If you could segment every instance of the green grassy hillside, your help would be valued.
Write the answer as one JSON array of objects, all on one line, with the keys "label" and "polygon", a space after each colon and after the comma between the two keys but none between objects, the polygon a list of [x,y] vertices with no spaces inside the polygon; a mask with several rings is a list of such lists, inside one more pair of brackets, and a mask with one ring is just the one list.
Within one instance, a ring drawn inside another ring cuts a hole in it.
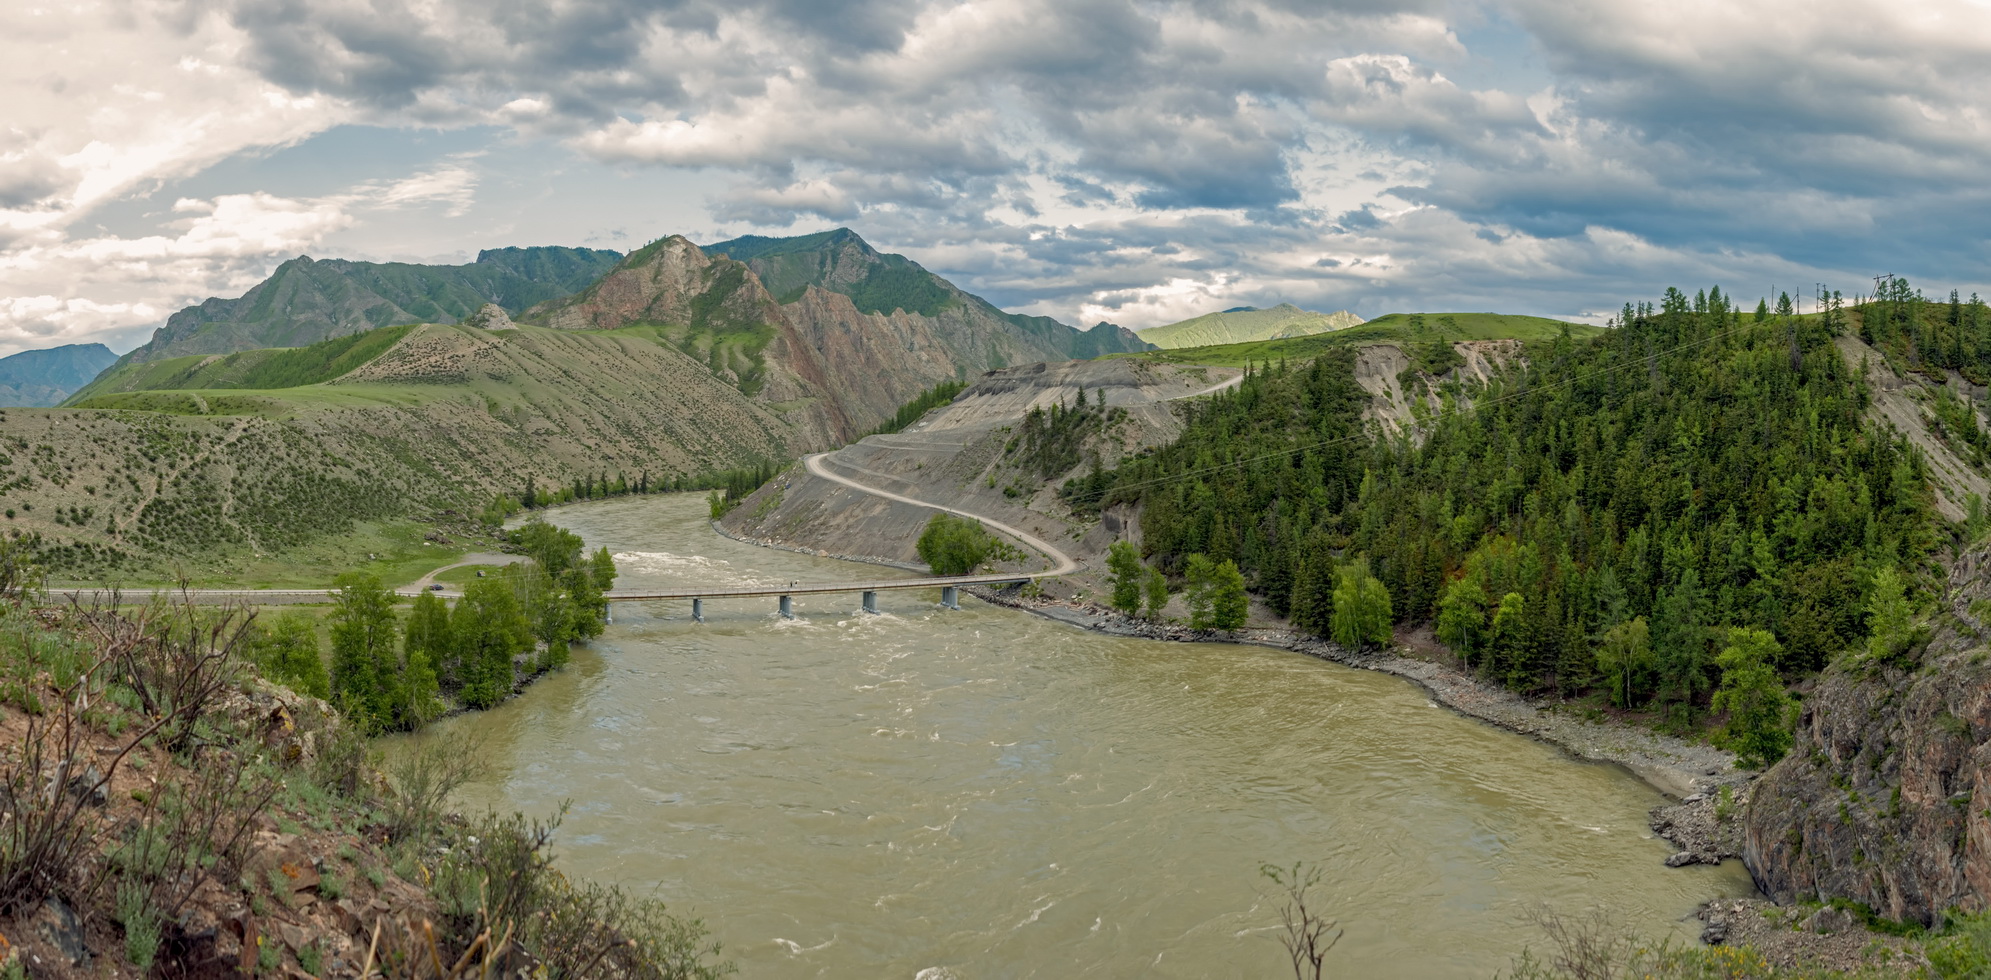
[{"label": "green grassy hillside", "polygon": [[261,349],[224,355],[195,355],[153,362],[129,362],[116,365],[71,397],[70,403],[80,405],[97,397],[118,392],[220,388],[273,389],[292,388],[333,380],[381,355],[414,328],[410,325],[381,328],[363,333],[334,338],[300,348]]},{"label": "green grassy hillside", "polygon": [[1250,309],[1210,313],[1172,324],[1143,330],[1136,333],[1142,340],[1164,349],[1173,349],[1248,342],[1323,333],[1359,325],[1362,319],[1348,312],[1324,313],[1301,309],[1288,302],[1269,309]]},{"label": "green grassy hillside", "polygon": [[[518,494],[529,480],[544,489],[584,480],[656,484],[726,468],[791,458],[802,448],[783,408],[759,404],[651,327],[606,331],[558,331],[529,327],[497,333],[432,324],[378,331],[338,344],[269,352],[201,365],[154,366],[187,388],[106,392],[64,408],[0,412],[0,526],[37,536],[50,570],[65,581],[160,581],[182,572],[207,582],[301,583],[326,569],[398,561],[419,565],[424,551],[441,558],[450,546],[425,539],[414,523],[462,528],[499,494]],[[242,387],[250,378],[287,383],[327,373],[334,380],[267,388]],[[383,345],[387,348],[349,370],[349,357]]]},{"label": "green grassy hillside", "polygon": [[1162,363],[1237,366],[1283,359],[1294,360],[1308,359],[1333,349],[1383,343],[1417,343],[1511,339],[1529,342],[1552,340],[1566,328],[1576,340],[1597,335],[1604,328],[1532,316],[1485,313],[1445,313],[1437,314],[1389,314],[1356,326],[1328,333],[1213,346],[1152,351],[1126,355]]}]

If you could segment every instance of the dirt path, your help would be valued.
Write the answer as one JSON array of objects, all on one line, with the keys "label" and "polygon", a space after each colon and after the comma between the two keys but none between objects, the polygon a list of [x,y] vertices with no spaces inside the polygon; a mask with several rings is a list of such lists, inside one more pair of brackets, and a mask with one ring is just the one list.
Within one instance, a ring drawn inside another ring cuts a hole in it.
[{"label": "dirt path", "polygon": [[433,569],[407,588],[418,592],[427,589],[434,583],[436,576],[453,569],[468,566],[501,566],[515,563],[525,560],[521,555],[497,553],[472,553],[453,563]]}]

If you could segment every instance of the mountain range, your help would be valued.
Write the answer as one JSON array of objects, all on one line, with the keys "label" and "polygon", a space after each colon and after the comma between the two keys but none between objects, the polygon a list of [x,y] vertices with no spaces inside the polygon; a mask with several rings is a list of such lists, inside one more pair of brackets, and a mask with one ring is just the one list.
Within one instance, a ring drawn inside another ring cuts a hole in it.
[{"label": "mountain range", "polygon": [[101,343],[91,343],[25,351],[0,359],[0,407],[33,407],[57,405],[81,388],[117,360],[117,356]]},{"label": "mountain range", "polygon": [[[1110,325],[1081,331],[1053,320],[1008,314],[900,256],[880,253],[845,229],[796,239],[743,238],[702,247],[675,235],[623,255],[562,249],[486,251],[474,265],[436,267],[295,259],[243,297],[191,307],[65,402],[66,410],[8,410],[0,431],[27,447],[0,468],[0,508],[13,528],[41,535],[44,560],[59,573],[84,578],[156,574],[169,563],[195,574],[238,576],[246,563],[287,555],[286,569],[324,550],[330,561],[363,530],[479,508],[530,483],[553,488],[616,475],[653,485],[734,467],[762,465],[841,444],[873,429],[931,386],[1004,366],[1152,349],[1130,332]],[[383,326],[418,315],[429,322]]]},{"label": "mountain range", "polygon": [[492,302],[512,314],[585,287],[623,257],[616,251],[561,247],[511,248],[482,250],[474,262],[463,265],[387,263],[299,257],[282,263],[271,276],[236,299],[212,298],[173,314],[146,344],[126,354],[119,363],[145,362],[192,354],[221,354],[257,348],[296,347],[381,326],[426,322],[454,323]]},{"label": "mountain range", "polygon": [[1142,341],[1164,349],[1173,349],[1239,343],[1310,335],[1348,328],[1366,321],[1347,311],[1323,313],[1302,309],[1288,302],[1271,308],[1238,307],[1139,331],[1138,336]]}]

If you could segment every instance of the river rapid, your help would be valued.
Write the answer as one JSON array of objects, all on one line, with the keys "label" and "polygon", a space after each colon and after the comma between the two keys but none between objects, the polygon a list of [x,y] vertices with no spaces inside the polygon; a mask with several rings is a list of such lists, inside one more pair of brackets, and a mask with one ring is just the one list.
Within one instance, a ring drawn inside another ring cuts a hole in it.
[{"label": "river rapid", "polygon": [[[1644,821],[1660,796],[1623,769],[1575,762],[1547,746],[1440,709],[1410,682],[1261,647],[1116,639],[964,598],[961,612],[939,610],[936,590],[880,593],[881,616],[859,614],[857,595],[797,596],[795,621],[780,620],[772,598],[709,601],[705,625],[691,622],[687,603],[617,603],[607,634],[511,703],[437,726],[482,738],[493,775],[463,790],[459,803],[547,814],[572,801],[557,849],[564,870],[665,899],[677,913],[702,916],[746,977],[1275,977],[1291,975],[1277,937],[1278,902],[1259,865],[1315,862],[1325,874],[1316,901],[1346,932],[1328,959],[1332,976],[1489,978],[1535,937],[1528,913],[1543,904],[1573,912],[1602,907],[1646,934],[1692,939],[1691,910],[1707,898],[1755,893],[1740,863],[1672,870]],[[711,531],[701,496],[628,498],[558,510],[552,519],[615,553],[622,587],[857,580],[904,573],[736,543]]]}]

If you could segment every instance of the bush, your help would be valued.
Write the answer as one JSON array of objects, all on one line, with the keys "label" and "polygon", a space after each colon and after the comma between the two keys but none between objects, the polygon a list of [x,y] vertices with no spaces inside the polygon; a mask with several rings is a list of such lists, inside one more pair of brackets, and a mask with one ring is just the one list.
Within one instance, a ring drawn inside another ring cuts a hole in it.
[{"label": "bush", "polygon": [[322,699],[330,698],[329,677],[319,649],[318,634],[315,622],[309,615],[292,612],[276,617],[269,625],[257,624],[248,644],[248,655],[269,679],[285,685],[298,693]]},{"label": "bush", "polygon": [[917,543],[918,555],[936,575],[966,575],[1000,549],[1000,543],[984,529],[979,521],[938,512],[929,522]]},{"label": "bush", "polygon": [[452,847],[435,876],[434,891],[442,906],[454,946],[470,946],[478,935],[509,936],[541,966],[536,975],[565,978],[602,976],[654,980],[712,980],[733,973],[732,966],[713,962],[720,949],[699,921],[672,917],[660,902],[632,898],[618,888],[570,879],[551,868],[550,842],[561,818],[544,823],[516,814],[502,817],[492,814],[477,822]]}]

